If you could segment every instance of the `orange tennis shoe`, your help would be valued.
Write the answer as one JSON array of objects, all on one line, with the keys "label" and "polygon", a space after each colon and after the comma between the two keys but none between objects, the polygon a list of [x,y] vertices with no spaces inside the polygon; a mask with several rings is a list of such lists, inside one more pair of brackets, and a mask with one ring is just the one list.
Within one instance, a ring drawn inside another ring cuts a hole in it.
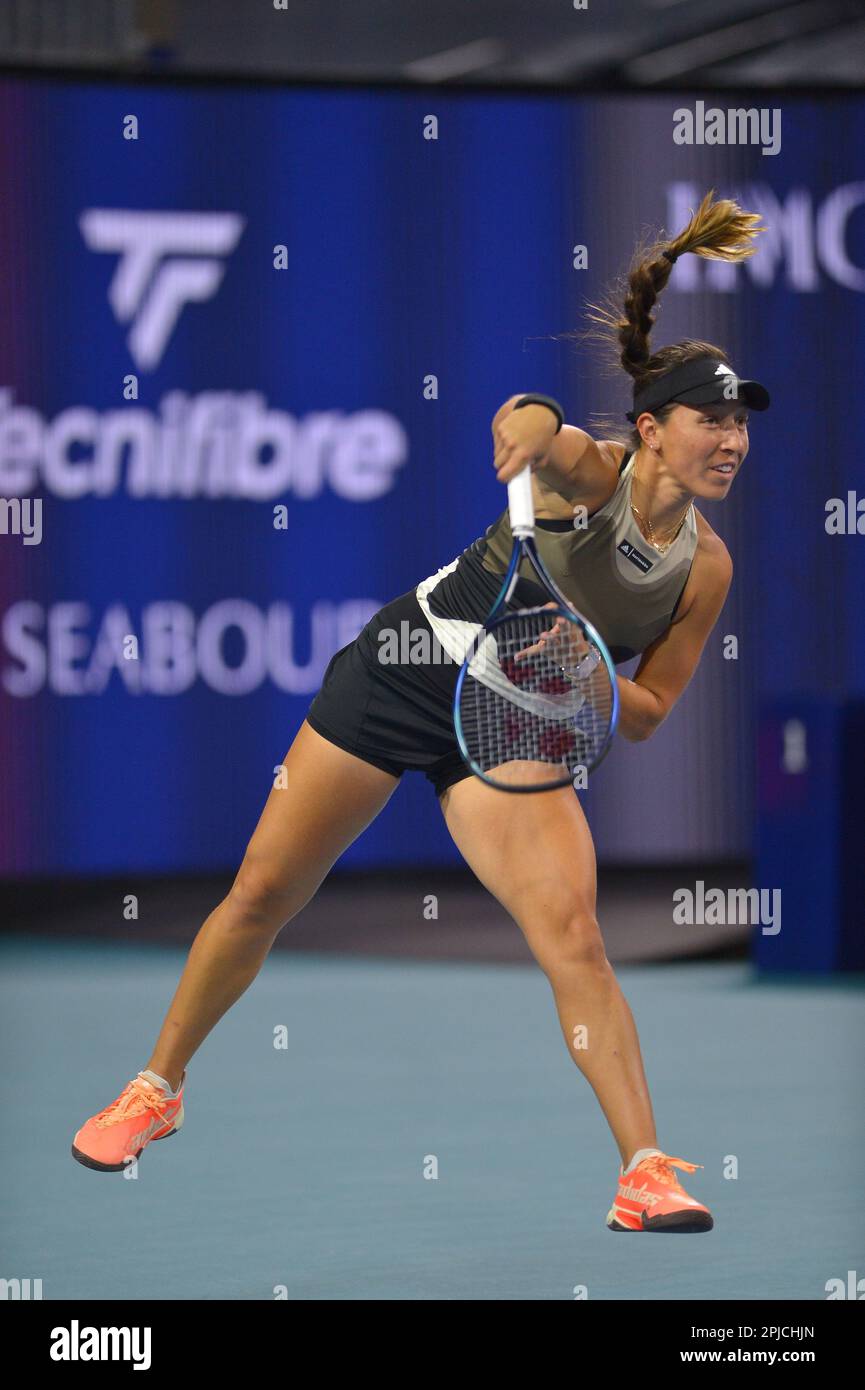
[{"label": "orange tennis shoe", "polygon": [[71,1151],[76,1160],[89,1168],[101,1171],[123,1171],[131,1158],[137,1159],[150,1141],[168,1137],[177,1132],[183,1124],[184,1114],[182,1098],[186,1074],[184,1070],[177,1096],[168,1095],[154,1072],[142,1071],[125,1087],[118,1098],[106,1109],[91,1117],[75,1135]]},{"label": "orange tennis shoe", "polygon": [[709,1209],[689,1196],[681,1186],[673,1169],[691,1172],[702,1166],[655,1151],[644,1157],[625,1173],[621,1166],[617,1195],[605,1221],[611,1231],[653,1231],[677,1233],[691,1233],[711,1230],[714,1223]]}]

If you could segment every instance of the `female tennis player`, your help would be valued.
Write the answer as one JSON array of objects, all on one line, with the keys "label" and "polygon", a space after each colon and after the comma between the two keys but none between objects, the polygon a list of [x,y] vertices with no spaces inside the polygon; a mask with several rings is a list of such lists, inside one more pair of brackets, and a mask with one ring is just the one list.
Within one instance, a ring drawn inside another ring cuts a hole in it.
[{"label": "female tennis player", "polygon": [[[423,770],[435,787],[449,831],[468,865],[516,921],[550,983],[566,1046],[596,1095],[621,1155],[618,1188],[606,1224],[614,1231],[696,1232],[712,1229],[711,1212],[682,1189],[675,1170],[694,1171],[699,1166],[660,1150],[634,1019],[607,959],[596,915],[596,864],[592,838],[579,799],[570,787],[514,796],[470,773],[457,748],[451,709],[458,665],[444,661],[382,661],[383,640],[407,620],[410,632],[431,639],[483,621],[499,591],[510,548],[506,511],[458,558],[379,611],[354,641],[336,653],[282,766],[228,895],[198,932],[148,1065],[106,1109],[91,1117],[75,1135],[72,1154],[90,1169],[119,1172],[152,1141],[181,1128],[187,1063],[217,1022],[254,980],[280,930],[310,901],[334,863],[385,806],[405,769]],[[721,348],[691,339],[650,352],[651,311],[682,253],[737,262],[752,254],[757,217],[709,193],[678,237],[634,254],[623,310],[595,309],[592,316],[633,382],[632,430],[626,440],[595,440],[580,428],[561,424],[561,408],[547,398],[513,396],[492,420],[495,475],[503,485],[530,465],[539,552],[566,597],[601,633],[616,664],[642,654],[633,680],[616,675],[620,701],[619,733],[628,741],[645,740],[663,722],[690,680],[725,600],[733,572],[728,551],[693,504],[696,499],[724,500],[748,452],[748,411],[769,406],[766,388],[737,376]],[[512,600],[516,607],[533,603],[537,586],[521,577]],[[587,1030],[589,1047],[577,1050],[570,1045],[580,1024]]]}]

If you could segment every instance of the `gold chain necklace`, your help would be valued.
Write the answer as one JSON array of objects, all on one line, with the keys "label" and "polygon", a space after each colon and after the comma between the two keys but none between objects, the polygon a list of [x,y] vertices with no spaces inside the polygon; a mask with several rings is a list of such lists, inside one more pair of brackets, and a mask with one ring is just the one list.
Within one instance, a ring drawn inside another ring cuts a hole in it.
[{"label": "gold chain necklace", "polygon": [[[645,538],[662,555],[667,553],[677,537],[691,506],[690,502],[683,513],[672,535],[668,540],[659,542],[656,538],[650,521],[642,515],[631,501],[630,506],[632,511],[637,518],[644,523],[649,533]],[[632,482],[638,480],[638,477],[635,466]]]}]

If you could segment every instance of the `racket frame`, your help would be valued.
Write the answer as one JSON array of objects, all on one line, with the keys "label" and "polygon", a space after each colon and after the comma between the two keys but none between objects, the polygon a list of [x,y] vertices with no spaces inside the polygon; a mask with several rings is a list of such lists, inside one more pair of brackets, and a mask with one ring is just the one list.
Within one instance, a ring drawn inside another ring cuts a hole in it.
[{"label": "racket frame", "polygon": [[[608,732],[600,752],[586,772],[594,771],[608,754],[618,722],[620,700],[615,668],[607,646],[595,627],[575,609],[556,584],[538,553],[534,537],[534,522],[530,470],[528,466],[508,484],[510,521],[514,543],[508,567],[498,594],[481,630],[473,640],[458,674],[454,695],[454,724],[461,755],[472,773],[492,787],[511,792],[534,793],[573,785],[573,777],[564,778],[559,782],[526,786],[504,784],[491,778],[475,764],[469,753],[462,726],[460,700],[464,683],[469,673],[469,666],[481,646],[511,614],[505,610],[518,580],[521,560],[526,556],[552,599],[559,605],[559,615],[578,626],[600,652],[610,677],[612,693],[612,707]],[[530,617],[544,612],[553,621],[554,611],[542,605],[518,611]]]}]

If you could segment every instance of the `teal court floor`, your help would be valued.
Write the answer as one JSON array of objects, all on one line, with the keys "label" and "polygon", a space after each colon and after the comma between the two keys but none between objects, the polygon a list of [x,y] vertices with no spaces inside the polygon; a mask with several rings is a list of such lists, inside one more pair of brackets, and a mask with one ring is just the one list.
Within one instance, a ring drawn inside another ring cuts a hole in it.
[{"label": "teal court floor", "polygon": [[638,1025],[662,1149],[705,1166],[681,1180],[715,1214],[715,1230],[698,1236],[614,1235],[603,1224],[617,1184],[618,1155],[594,1094],[565,1050],[547,980],[534,965],[425,961],[273,952],[255,982],[205,1041],[188,1068],[183,1129],[144,1151],[134,1177],[90,1171],[71,1158],[72,1135],[89,1115],[106,1106],[145,1063],[186,957],[185,948],[74,940],[38,941],[21,934],[2,941],[2,1278],[40,1279],[45,1300],[572,1300],[584,1291],[587,1299],[823,1300],[827,1280],[865,1269],[862,980],[760,980],[744,960],[619,967],[616,971]]}]

